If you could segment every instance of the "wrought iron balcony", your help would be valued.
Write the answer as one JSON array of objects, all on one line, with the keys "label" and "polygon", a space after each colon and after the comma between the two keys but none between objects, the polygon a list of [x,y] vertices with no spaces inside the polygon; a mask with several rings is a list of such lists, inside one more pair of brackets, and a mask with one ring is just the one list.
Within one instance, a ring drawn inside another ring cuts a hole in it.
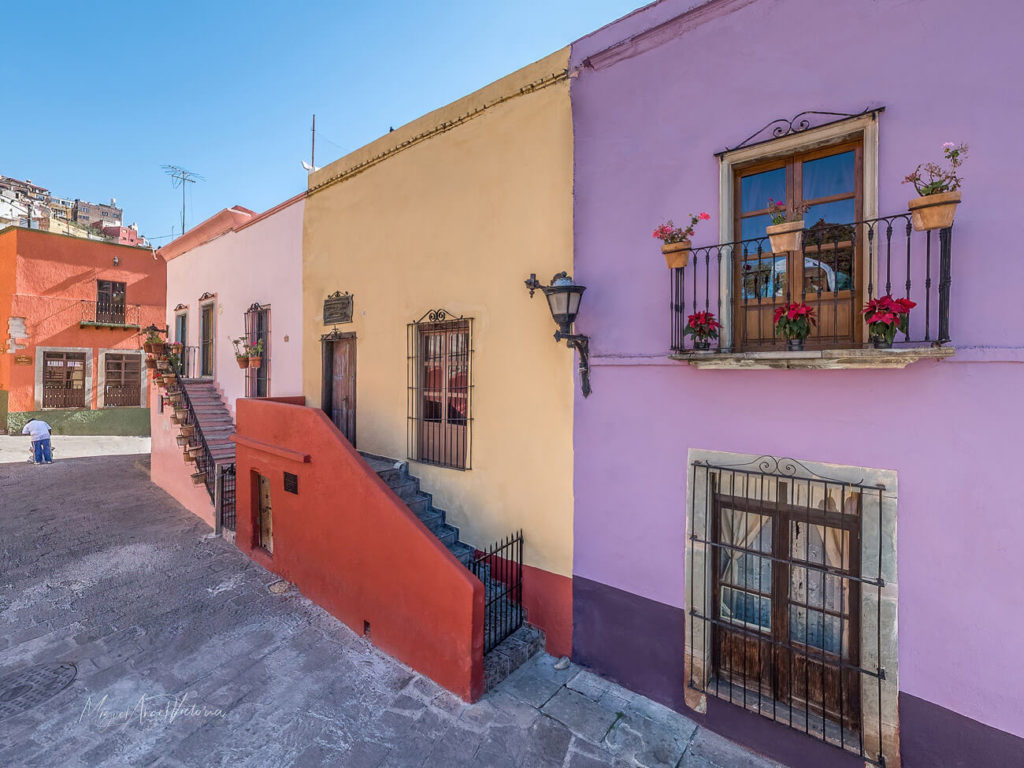
[{"label": "wrought iron balcony", "polygon": [[135,304],[126,304],[122,302],[92,301],[80,300],[81,312],[80,327],[98,327],[140,329],[141,305]]},{"label": "wrought iron balcony", "polygon": [[783,351],[787,341],[775,332],[774,311],[785,303],[804,302],[812,306],[817,322],[806,342],[807,350],[851,350],[869,347],[868,331],[861,310],[869,299],[887,295],[914,300],[906,332],[897,331],[894,347],[937,346],[950,342],[951,228],[919,232],[912,229],[910,212],[844,224],[821,222],[804,230],[800,252],[773,253],[768,236],[692,248],[688,266],[671,270],[671,350],[676,356],[694,353],[692,337],[685,336],[689,315],[710,309],[724,326],[719,339],[711,344],[713,352]]}]

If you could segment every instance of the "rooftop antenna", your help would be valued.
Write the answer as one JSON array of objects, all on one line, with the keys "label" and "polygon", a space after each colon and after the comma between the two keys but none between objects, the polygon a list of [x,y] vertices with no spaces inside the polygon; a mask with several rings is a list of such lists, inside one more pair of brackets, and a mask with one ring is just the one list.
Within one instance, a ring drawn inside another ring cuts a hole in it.
[{"label": "rooftop antenna", "polygon": [[312,127],[311,160],[308,164],[305,160],[301,162],[303,168],[308,172],[313,172],[320,169],[315,164],[315,133],[316,129],[315,124],[315,114],[312,115]]},{"label": "rooftop antenna", "polygon": [[185,192],[187,184],[206,180],[202,176],[198,174],[173,165],[163,165],[162,167],[167,175],[171,177],[175,188],[180,186],[182,190],[181,231],[183,235],[185,231],[185,219],[186,211]]}]

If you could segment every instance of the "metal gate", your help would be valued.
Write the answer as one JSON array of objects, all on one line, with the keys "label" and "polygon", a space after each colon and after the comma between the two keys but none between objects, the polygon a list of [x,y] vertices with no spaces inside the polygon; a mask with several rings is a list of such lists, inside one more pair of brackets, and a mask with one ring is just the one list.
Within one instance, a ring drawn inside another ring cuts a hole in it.
[{"label": "metal gate", "polygon": [[236,464],[220,464],[217,469],[218,494],[217,499],[218,507],[217,514],[218,528],[236,531]]},{"label": "metal gate", "polygon": [[261,305],[257,302],[252,304],[244,315],[246,342],[251,348],[262,342],[262,360],[259,368],[248,368],[246,372],[246,396],[251,398],[256,397],[267,397],[269,393],[270,369],[270,335],[269,331],[270,311],[269,307]]},{"label": "metal gate", "polygon": [[481,581],[485,588],[484,649],[485,655],[523,625],[522,592],[523,550],[523,534],[521,530],[495,543],[475,557],[469,568]]}]

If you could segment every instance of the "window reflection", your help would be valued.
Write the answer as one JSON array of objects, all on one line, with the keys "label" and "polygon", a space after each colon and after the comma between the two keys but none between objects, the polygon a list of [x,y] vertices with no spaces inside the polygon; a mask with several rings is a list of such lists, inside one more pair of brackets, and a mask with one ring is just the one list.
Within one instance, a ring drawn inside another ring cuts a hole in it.
[{"label": "window reflection", "polygon": [[784,201],[786,197],[786,171],[785,166],[775,169],[743,177],[741,187],[741,212],[760,210],[767,208],[769,198],[779,201]]},{"label": "window reflection", "polygon": [[839,194],[847,194],[855,192],[855,151],[845,152],[802,162],[803,199],[807,201]]}]

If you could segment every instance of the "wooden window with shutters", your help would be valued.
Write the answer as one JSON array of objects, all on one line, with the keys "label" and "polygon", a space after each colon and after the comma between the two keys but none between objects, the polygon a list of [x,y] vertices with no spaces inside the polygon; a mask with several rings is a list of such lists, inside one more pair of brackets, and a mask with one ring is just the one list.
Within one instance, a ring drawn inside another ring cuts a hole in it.
[{"label": "wooden window with shutters", "polygon": [[760,161],[734,169],[734,234],[736,242],[765,236],[769,221],[769,199],[785,202],[789,214],[806,208],[803,252],[772,253],[766,239],[760,254],[755,247],[734,248],[733,309],[737,347],[742,350],[780,348],[786,341],[775,333],[773,319],[775,309],[784,303],[806,301],[816,308],[822,341],[816,343],[814,333],[807,341],[807,348],[857,346],[862,340],[862,323],[855,310],[863,304],[864,249],[853,224],[863,219],[863,140],[857,139],[811,151]]},{"label": "wooden window with shutters", "polygon": [[114,324],[124,324],[126,315],[126,283],[106,280],[97,280],[97,295],[96,322]]},{"label": "wooden window with shutters", "polygon": [[137,354],[106,353],[104,357],[104,376],[103,399],[104,407],[136,407],[141,406],[141,372],[142,368],[141,357]]},{"label": "wooden window with shutters", "polygon": [[85,383],[86,361],[84,352],[43,352],[43,387],[42,408],[86,408],[86,392]]}]

